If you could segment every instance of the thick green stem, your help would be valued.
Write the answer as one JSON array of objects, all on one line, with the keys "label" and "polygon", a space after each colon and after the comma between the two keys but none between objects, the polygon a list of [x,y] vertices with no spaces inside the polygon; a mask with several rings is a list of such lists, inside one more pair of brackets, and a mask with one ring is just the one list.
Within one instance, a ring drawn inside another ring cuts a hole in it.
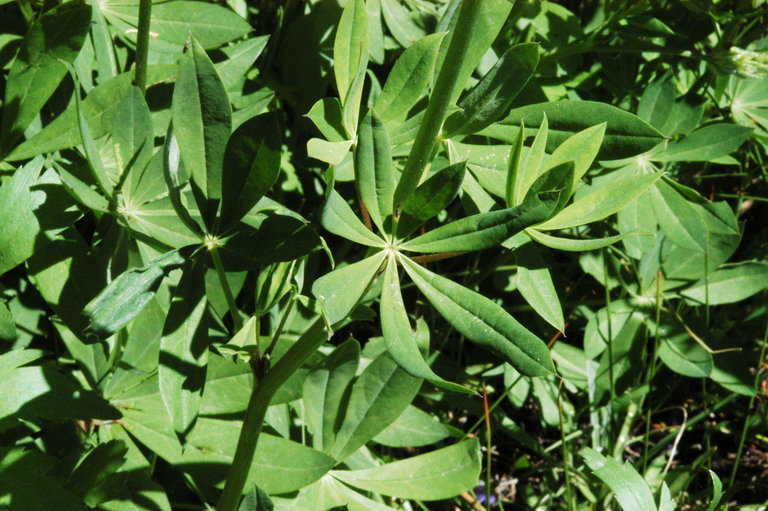
[{"label": "thick green stem", "polygon": [[218,506],[216,511],[237,511],[253,460],[258,440],[266,412],[275,393],[301,365],[309,357],[323,344],[327,336],[324,320],[318,319],[288,350],[271,369],[270,368],[255,387],[251,395],[235,453]]},{"label": "thick green stem", "polygon": [[135,68],[134,85],[139,88],[143,95],[146,89],[147,66],[151,16],[152,0],[140,0],[139,7],[139,12]]},{"label": "thick green stem", "polygon": [[456,65],[464,60],[470,45],[473,33],[479,19],[482,0],[463,0],[458,18],[445,59],[441,68],[410,153],[404,167],[402,175],[395,192],[394,200],[396,212],[417,186],[427,166],[431,160],[435,146],[439,139],[441,129],[452,102],[456,88],[464,85],[457,83],[459,75],[456,71]]},{"label": "thick green stem", "polygon": [[241,330],[243,326],[242,318],[239,310],[236,304],[235,299],[226,276],[221,258],[216,247],[208,251],[213,261],[229,310],[232,317],[235,333]]}]

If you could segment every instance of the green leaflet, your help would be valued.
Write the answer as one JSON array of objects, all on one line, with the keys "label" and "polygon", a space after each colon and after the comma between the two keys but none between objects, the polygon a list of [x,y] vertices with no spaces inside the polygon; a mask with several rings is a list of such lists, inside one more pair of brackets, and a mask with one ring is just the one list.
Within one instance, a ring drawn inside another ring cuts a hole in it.
[{"label": "green leaflet", "polygon": [[580,198],[550,219],[535,227],[540,230],[551,230],[562,229],[582,225],[600,220],[618,211],[634,200],[649,188],[661,177],[660,173],[622,176],[611,180]]},{"label": "green leaflet", "polygon": [[[249,23],[233,11],[221,5],[206,3],[199,5],[193,1],[181,0],[174,0],[153,5],[151,30],[157,34],[150,39],[150,52],[176,53],[185,43],[191,33],[198,40],[203,48],[210,49],[242,37],[252,30]],[[120,28],[128,37],[135,40],[135,31],[130,29],[138,26],[138,3],[106,2],[98,6],[113,25]]]},{"label": "green leaflet", "polygon": [[390,256],[385,272],[381,298],[380,310],[382,333],[389,353],[396,362],[412,376],[428,380],[435,385],[452,391],[473,394],[472,390],[457,384],[445,380],[435,374],[426,362],[417,345],[415,334],[411,327],[402,297],[400,282],[397,271],[397,266],[394,256]]},{"label": "green leaflet", "polygon": [[349,138],[344,127],[342,110],[340,102],[337,98],[323,98],[315,103],[310,110],[305,116],[312,120],[315,125],[325,138],[330,142],[340,142],[345,141]]},{"label": "green leaflet", "polygon": [[[544,166],[544,162],[546,155],[545,151],[547,144],[549,134],[547,117],[545,113],[537,131],[533,142],[525,158],[524,164],[521,156],[514,188],[508,196],[513,198],[513,202],[506,204],[509,206],[520,204],[523,200],[527,192],[533,184],[545,170]],[[518,135],[516,143],[522,144],[521,138],[525,138],[525,126],[522,120],[520,125],[524,132]],[[512,167],[510,162],[510,172]]]},{"label": "green leaflet", "polygon": [[158,373],[160,393],[164,404],[176,432],[183,441],[195,424],[205,381],[208,352],[208,339],[204,273],[204,266],[202,258],[196,258],[183,266],[181,279],[174,292],[163,330],[163,335],[161,339]]},{"label": "green leaflet", "polygon": [[581,448],[579,453],[593,473],[616,494],[616,498],[624,511],[656,511],[655,500],[646,482],[628,462],[622,463],[610,457],[606,457],[589,447]]},{"label": "green leaflet", "polygon": [[374,109],[384,123],[394,122],[403,120],[412,106],[425,92],[432,74],[439,47],[445,34],[437,33],[424,37],[407,48],[398,59],[390,72],[379,96],[374,104]]},{"label": "green leaflet", "polygon": [[68,72],[62,62],[72,64],[80,51],[90,28],[91,16],[91,6],[81,1],[65,3],[48,11],[32,23],[7,76],[0,140],[0,156],[7,154],[15,143],[38,114],[59,85]]},{"label": "green leaflet", "polygon": [[[167,200],[171,205],[173,213],[168,220],[176,224],[180,223],[185,226],[189,232],[180,233],[186,236],[190,233],[199,239],[203,239],[203,230],[200,225],[192,216],[188,208],[184,203],[182,192],[188,182],[188,177],[182,164],[178,140],[174,133],[173,123],[170,123],[168,129],[163,150],[163,175],[168,191]],[[148,215],[140,213],[128,219],[136,221],[132,223],[156,223],[144,218]],[[149,236],[170,246],[174,246],[174,243],[166,241],[163,236],[159,236],[152,230],[148,230]],[[150,208],[157,203],[162,203],[163,199],[152,203],[143,205],[142,210]],[[170,234],[175,237],[178,233],[171,227]],[[131,225],[133,229],[140,230],[135,226]],[[155,213],[152,217],[159,217]],[[168,211],[166,217],[172,212]]]},{"label": "green leaflet", "polygon": [[[113,125],[114,116],[120,102],[131,85],[133,71],[119,75],[96,86],[82,102],[81,110],[94,138],[99,138],[109,133]],[[45,153],[73,147],[81,143],[81,138],[78,125],[78,112],[70,107],[39,132],[15,148],[5,159],[15,161],[29,158]],[[154,65],[147,68],[147,81],[151,84],[169,81],[176,76],[178,66],[164,65]]]},{"label": "green leaflet", "polygon": [[[577,239],[552,236],[538,231],[534,227],[525,231],[533,240],[545,246],[558,250],[580,252],[594,250],[606,247],[611,245],[626,238],[630,234],[625,234],[595,239]],[[508,243],[504,243],[504,247],[511,248]]]},{"label": "green leaflet", "polygon": [[112,335],[138,315],[154,295],[162,279],[171,271],[180,267],[186,261],[186,256],[176,249],[151,261],[141,268],[132,269],[123,273],[111,282],[108,287],[86,305],[83,311],[90,321],[87,331],[103,339]]},{"label": "green leaflet", "polygon": [[663,135],[649,124],[633,114],[607,104],[588,101],[560,101],[535,104],[513,109],[506,118],[483,130],[479,133],[511,143],[517,135],[517,127],[523,122],[530,134],[541,125],[545,116],[549,123],[549,133],[547,149],[551,152],[573,134],[606,122],[605,138],[597,156],[602,159],[616,159],[630,157],[647,151],[663,141]]},{"label": "green leaflet", "polygon": [[389,447],[419,447],[434,444],[452,435],[451,429],[443,424],[432,415],[410,404],[397,419],[372,440],[377,443]]},{"label": "green leaflet", "polygon": [[365,227],[346,202],[335,190],[331,189],[323,206],[320,217],[320,221],[324,228],[333,233],[355,242],[372,247],[382,247],[386,245],[384,241]]},{"label": "green leaflet", "polygon": [[[313,483],[329,471],[336,462],[328,455],[290,440],[261,432],[256,450],[246,482],[246,489],[256,485],[271,494],[280,494],[292,492]],[[169,461],[176,463],[192,476],[196,483],[205,488],[220,487],[233,460],[233,455],[242,423],[236,420],[225,420],[201,417],[188,440],[189,448],[185,449],[183,455]]]},{"label": "green leaflet", "polygon": [[454,199],[461,187],[467,167],[463,162],[446,167],[438,171],[417,187],[413,194],[407,199],[403,205],[396,233],[398,239],[403,239],[446,208]]},{"label": "green leaflet", "polygon": [[475,251],[495,246],[527,227],[538,224],[549,218],[558,201],[559,193],[544,193],[526,200],[523,204],[511,208],[474,215],[455,221],[432,230],[405,243],[400,247],[404,250],[427,253]]},{"label": "green leaflet", "polygon": [[701,304],[716,305],[739,302],[759,292],[768,287],[768,263],[762,262],[749,262],[737,265],[718,269],[681,291],[680,294],[693,304]]},{"label": "green leaflet", "polygon": [[188,49],[181,59],[178,77],[173,91],[172,114],[174,129],[183,163],[192,183],[196,201],[208,231],[212,231],[217,209],[222,196],[222,171],[225,148],[230,135],[232,123],[230,102],[225,88],[212,63],[198,41],[190,37]]},{"label": "green leaflet", "polygon": [[375,359],[363,372],[353,385],[344,419],[328,452],[336,460],[343,460],[363,446],[395,420],[415,397],[421,385],[422,380],[409,375],[403,370],[385,353]]},{"label": "green leaflet", "polygon": [[0,224],[0,275],[4,274],[33,255],[36,242],[41,233],[42,229],[38,218],[34,211],[46,201],[46,194],[41,190],[33,190],[34,185],[38,182],[44,162],[44,158],[40,157],[31,161],[16,171],[11,179],[5,182],[0,188],[0,216],[3,220]]},{"label": "green leaflet", "polygon": [[[334,63],[333,67],[340,98],[346,98],[360,67],[361,59],[367,62],[368,42],[368,20],[364,0],[349,0],[346,4],[337,28],[333,51]],[[366,67],[364,63],[362,67]]]},{"label": "green leaflet", "polygon": [[541,171],[542,173],[547,169],[551,169],[565,163],[573,162],[574,166],[573,186],[580,182],[582,177],[586,174],[599,151],[604,139],[606,127],[606,123],[602,123],[586,129],[577,133],[570,137],[557,147],[547,160],[546,165]]},{"label": "green leaflet", "polygon": [[438,450],[403,460],[367,469],[351,471],[336,471],[330,472],[334,477],[354,487],[364,490],[405,499],[415,499],[427,501],[451,498],[477,485],[481,464],[479,442],[477,438],[472,438]]},{"label": "green leaflet", "polygon": [[728,124],[713,124],[698,129],[681,140],[670,143],[664,151],[652,157],[653,161],[709,161],[732,153],[745,141],[749,138],[752,132],[752,128]]},{"label": "green leaflet", "polygon": [[443,317],[462,334],[482,347],[496,354],[527,376],[540,376],[551,374],[555,369],[546,344],[520,324],[500,306],[487,298],[441,276],[437,275],[414,263],[409,258],[401,257],[402,264],[416,285]]},{"label": "green leaflet", "polygon": [[385,258],[387,252],[381,251],[363,260],[337,269],[316,280],[312,288],[313,293],[320,303],[328,323],[332,325],[345,319],[358,303],[375,277]]},{"label": "green leaflet", "polygon": [[120,175],[120,187],[129,203],[134,204],[133,198],[152,194],[152,192],[143,192],[140,188],[145,169],[152,158],[154,144],[152,124],[149,109],[143,95],[136,87],[131,86],[118,105],[113,122],[112,137],[115,148],[117,164]]},{"label": "green leaflet", "polygon": [[71,374],[61,372],[51,363],[20,367],[10,367],[5,364],[6,360],[14,358],[13,352],[0,357],[1,368],[0,373],[0,391],[4,397],[0,405],[0,422],[16,422],[20,419],[31,420],[42,418],[53,420],[71,420],[75,419],[88,420],[94,418],[113,420],[120,418],[121,414],[99,395],[85,388]]},{"label": "green leaflet", "polygon": [[518,290],[537,313],[558,331],[564,331],[564,321],[562,309],[550,272],[543,260],[542,256],[534,243],[529,242],[516,249],[515,254],[517,258],[518,268],[516,281]]},{"label": "green leaflet", "polygon": [[313,436],[313,446],[321,451],[328,452],[332,446],[342,414],[344,397],[350,384],[354,378],[359,364],[360,352],[360,345],[355,339],[350,339],[338,347],[317,367],[308,374],[303,386],[303,401],[306,413],[308,427]]},{"label": "green leaflet", "polygon": [[461,94],[465,85],[503,27],[512,8],[512,4],[505,0],[486,0],[478,3],[477,9],[466,51],[462,58],[453,60],[449,54],[448,49],[455,35],[464,33],[463,27],[456,31],[456,27],[459,22],[461,7],[459,6],[454,9],[447,9],[437,28],[436,32],[448,32],[439,53],[434,75],[436,78],[444,66],[455,74],[458,86],[451,95],[450,102],[454,104]]},{"label": "green leaflet", "polygon": [[396,184],[395,179],[389,141],[384,125],[374,112],[370,111],[359,125],[357,143],[354,155],[356,184],[361,198],[374,222],[382,232],[385,232],[385,225],[389,223],[392,213],[394,192]]},{"label": "green leaflet", "polygon": [[539,60],[538,43],[525,43],[511,47],[502,55],[494,66],[466,96],[459,101],[458,106],[461,110],[451,115],[446,119],[444,127],[445,137],[449,138],[453,136],[471,134],[481,130],[496,121],[504,115],[511,104],[533,75]]},{"label": "green leaflet", "polygon": [[229,138],[224,155],[224,172],[222,178],[222,198],[219,231],[224,232],[247,214],[258,201],[276,181],[279,175],[281,158],[281,143],[276,113],[270,112],[255,117],[240,125]]}]

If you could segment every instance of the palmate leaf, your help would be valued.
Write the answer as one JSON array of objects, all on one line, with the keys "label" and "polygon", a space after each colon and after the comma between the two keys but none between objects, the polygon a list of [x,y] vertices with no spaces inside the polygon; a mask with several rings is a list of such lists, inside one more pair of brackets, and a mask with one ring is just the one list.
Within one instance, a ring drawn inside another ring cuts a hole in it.
[{"label": "palmate leaf", "polygon": [[519,323],[500,306],[487,298],[428,270],[405,257],[400,256],[402,264],[415,284],[444,318],[463,335],[480,346],[496,354],[516,368],[521,373],[528,376],[542,376],[554,373],[554,366],[546,344],[535,335]]}]

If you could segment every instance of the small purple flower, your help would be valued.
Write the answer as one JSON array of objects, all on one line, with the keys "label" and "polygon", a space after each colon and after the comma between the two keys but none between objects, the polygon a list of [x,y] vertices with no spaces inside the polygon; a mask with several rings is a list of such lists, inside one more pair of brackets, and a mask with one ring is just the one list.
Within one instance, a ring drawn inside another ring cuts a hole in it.
[{"label": "small purple flower", "polygon": [[485,481],[480,481],[474,489],[475,495],[476,493],[478,503],[485,505],[490,508],[496,505],[497,501],[497,496],[495,492],[492,487],[490,492],[486,492],[486,485]]}]

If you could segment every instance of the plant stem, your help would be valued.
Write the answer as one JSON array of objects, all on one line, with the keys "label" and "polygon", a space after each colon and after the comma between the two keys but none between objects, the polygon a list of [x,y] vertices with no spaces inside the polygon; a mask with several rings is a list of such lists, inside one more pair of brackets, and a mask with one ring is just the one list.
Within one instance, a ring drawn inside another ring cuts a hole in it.
[{"label": "plant stem", "polygon": [[227,302],[230,314],[232,318],[235,332],[237,332],[241,329],[243,325],[241,316],[236,304],[235,299],[225,273],[222,261],[217,249],[215,248],[208,251],[213,261],[219,280]]},{"label": "plant stem", "polygon": [[327,338],[324,320],[320,318],[299,338],[255,386],[251,395],[233,460],[216,511],[237,511],[252,463],[265,415],[275,393],[301,365],[304,361],[318,349]]},{"label": "plant stem", "polygon": [[565,429],[565,425],[562,402],[563,388],[563,383],[562,380],[558,386],[558,395],[557,399],[559,422],[560,429],[563,460],[563,465],[566,487],[567,510],[572,511],[574,508],[574,503],[571,484],[571,479],[569,457],[569,452]]},{"label": "plant stem", "polygon": [[395,208],[395,219],[399,218],[399,210],[402,204],[418,185],[425,169],[431,160],[435,146],[438,141],[443,123],[448,113],[456,88],[464,85],[457,83],[458,75],[453,64],[462,62],[467,54],[475,27],[479,19],[480,9],[482,0],[463,0],[447,53],[435,84],[410,153],[404,167],[402,175],[395,192],[394,200]]},{"label": "plant stem", "polygon": [[138,26],[135,67],[134,85],[139,88],[143,95],[146,89],[147,66],[151,16],[152,0],[140,0],[138,17]]},{"label": "plant stem", "polygon": [[738,470],[747,434],[755,400],[760,388],[761,366],[765,358],[768,345],[768,323],[766,323],[766,328],[764,334],[761,348],[756,370],[753,389],[754,391],[750,398],[749,404],[740,436],[738,447],[732,470],[728,482],[728,491],[732,490]]}]

